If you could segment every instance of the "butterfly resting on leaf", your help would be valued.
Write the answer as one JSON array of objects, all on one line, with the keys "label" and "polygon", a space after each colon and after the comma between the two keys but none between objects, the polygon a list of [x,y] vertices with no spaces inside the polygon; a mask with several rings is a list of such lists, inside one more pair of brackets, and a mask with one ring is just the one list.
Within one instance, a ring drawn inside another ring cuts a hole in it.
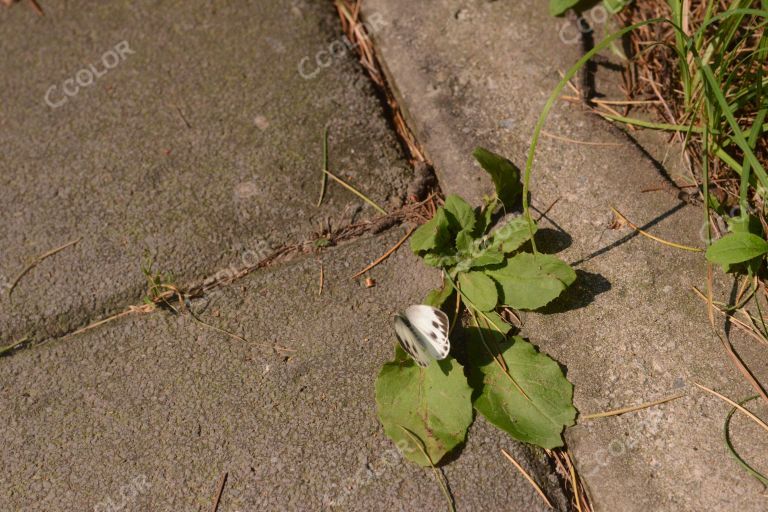
[{"label": "butterfly resting on leaf", "polygon": [[412,305],[402,313],[395,315],[395,329],[398,340],[401,346],[420,367],[427,367],[433,359],[440,360],[447,358],[450,348],[450,343],[448,338],[449,328],[449,321],[447,315],[439,309],[425,305]]}]

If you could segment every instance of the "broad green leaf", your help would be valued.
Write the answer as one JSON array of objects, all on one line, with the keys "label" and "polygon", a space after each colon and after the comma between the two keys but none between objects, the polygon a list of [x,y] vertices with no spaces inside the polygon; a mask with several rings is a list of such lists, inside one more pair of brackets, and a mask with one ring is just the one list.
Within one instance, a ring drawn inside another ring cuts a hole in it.
[{"label": "broad green leaf", "polygon": [[497,250],[488,249],[472,259],[468,263],[468,268],[480,268],[482,267],[500,264],[504,261],[504,253]]},{"label": "broad green leaf", "polygon": [[490,327],[505,335],[509,333],[512,328],[512,326],[503,319],[497,312],[493,311],[488,311],[483,313],[483,319],[490,322]]},{"label": "broad green leaf", "polygon": [[427,265],[438,268],[446,268],[451,267],[455,265],[459,262],[459,258],[455,255],[444,255],[432,253],[427,253],[423,255],[423,260]]},{"label": "broad green leaf", "polygon": [[509,259],[503,267],[486,271],[488,275],[494,279],[501,285],[502,293],[500,303],[518,309],[537,309],[549,303],[561,294],[576,278],[576,274],[566,263],[554,256],[541,254],[520,253]]},{"label": "broad green leaf", "polygon": [[[763,234],[763,229],[759,220],[755,216],[751,216],[747,214],[741,214],[740,216],[732,217],[726,217],[729,230],[733,233],[751,233],[762,238]],[[757,273],[762,263],[761,258],[754,258],[745,262],[733,264],[721,264],[723,271],[727,273],[737,270],[746,271],[749,275],[753,275]]]},{"label": "broad green leaf", "polygon": [[[474,402],[475,409],[496,426],[518,440],[549,449],[564,445],[561,435],[564,428],[574,424],[576,410],[572,405],[573,386],[566,378],[558,363],[546,355],[538,352],[532,344],[517,336],[498,343],[499,349],[508,369],[508,374],[491,357],[480,338],[481,331],[473,327],[470,331],[469,359],[471,363],[470,382],[479,394]],[[492,331],[484,330],[482,334],[488,346],[495,345]],[[529,399],[522,395],[514,383],[520,386]]]},{"label": "broad green leaf", "polygon": [[495,186],[497,195],[504,207],[511,210],[520,196],[522,191],[522,184],[520,180],[521,173],[519,169],[507,159],[484,148],[478,147],[472,154],[480,164],[490,175]]},{"label": "broad green leaf", "polygon": [[760,237],[763,233],[762,225],[757,217],[746,214],[740,214],[742,215],[731,217],[727,217],[726,220],[727,221],[729,230],[734,233],[751,233]]},{"label": "broad green leaf", "polygon": [[738,232],[728,234],[713,243],[706,251],[706,258],[711,262],[724,265],[734,264],[744,262],[768,253],[768,242],[759,236],[746,232]]},{"label": "broad green leaf", "polygon": [[498,265],[504,261],[505,255],[499,250],[488,246],[484,247],[480,247],[477,240],[472,240],[472,243],[468,250],[463,252],[464,256],[456,265],[455,269],[459,272],[465,272],[473,268],[480,268],[488,266]]},{"label": "broad green leaf", "polygon": [[[500,247],[503,252],[508,253],[515,251],[531,238],[531,230],[525,217],[520,216],[510,220],[493,232],[490,239],[490,244],[495,247]],[[536,233],[537,227],[534,222],[533,227],[533,232]]]},{"label": "broad green leaf", "polygon": [[[406,458],[422,466],[437,465],[442,458],[465,440],[467,430],[473,419],[471,396],[472,390],[467,383],[462,367],[450,355],[446,360],[432,362],[427,368],[422,369],[409,359],[407,363],[397,362],[385,363],[376,380],[376,400],[379,418],[386,434],[395,443]],[[429,461],[424,455],[426,451]]]},{"label": "broad green leaf", "polygon": [[424,304],[429,305],[436,308],[440,308],[453,293],[454,289],[451,281],[444,279],[442,288],[433,290],[429,292],[424,301]]},{"label": "broad green leaf", "polygon": [[459,282],[460,290],[475,307],[483,311],[489,311],[495,308],[498,302],[498,293],[496,283],[489,277],[485,273],[476,271],[470,272],[463,272],[459,274]]},{"label": "broad green leaf", "polygon": [[458,233],[456,240],[456,248],[460,253],[467,254],[471,254],[473,247],[474,239],[469,231],[463,230]]},{"label": "broad green leaf", "polygon": [[475,213],[477,221],[474,233],[475,237],[481,237],[491,228],[493,215],[498,205],[498,199],[494,197],[490,199],[486,199],[484,206],[481,208],[479,207],[475,209]]},{"label": "broad green leaf", "polygon": [[569,9],[577,5],[581,0],[549,0],[549,11],[552,16],[559,16],[565,13]]},{"label": "broad green leaf", "polygon": [[455,231],[459,231],[463,230],[470,234],[474,230],[476,222],[475,212],[471,206],[463,199],[457,195],[451,194],[446,197],[444,207],[448,215],[449,221],[454,220],[458,224],[454,227]]},{"label": "broad green leaf", "polygon": [[438,208],[433,218],[418,228],[410,237],[410,245],[413,252],[418,255],[424,252],[431,251],[445,251],[450,247],[451,237],[449,229],[449,221],[443,208]]}]

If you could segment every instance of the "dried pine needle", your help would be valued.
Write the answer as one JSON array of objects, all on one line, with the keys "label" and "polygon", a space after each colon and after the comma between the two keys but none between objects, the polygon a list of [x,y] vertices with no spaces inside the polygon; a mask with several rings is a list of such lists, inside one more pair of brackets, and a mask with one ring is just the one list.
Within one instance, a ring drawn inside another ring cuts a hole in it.
[{"label": "dried pine needle", "polygon": [[548,507],[550,509],[554,508],[552,504],[545,494],[541,488],[536,482],[515,459],[507,452],[503,449],[501,449],[502,454],[507,458],[524,477],[531,485],[534,489],[540,496]]}]

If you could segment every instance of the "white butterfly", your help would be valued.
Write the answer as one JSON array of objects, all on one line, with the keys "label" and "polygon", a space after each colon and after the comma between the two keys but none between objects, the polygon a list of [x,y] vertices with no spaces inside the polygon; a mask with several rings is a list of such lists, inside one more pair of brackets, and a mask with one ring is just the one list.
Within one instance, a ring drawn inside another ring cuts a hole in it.
[{"label": "white butterfly", "polygon": [[420,367],[427,367],[433,358],[439,360],[446,358],[450,349],[450,343],[448,338],[449,322],[447,315],[439,309],[425,305],[412,305],[406,309],[404,313],[395,315],[395,329],[399,343],[402,347]]}]

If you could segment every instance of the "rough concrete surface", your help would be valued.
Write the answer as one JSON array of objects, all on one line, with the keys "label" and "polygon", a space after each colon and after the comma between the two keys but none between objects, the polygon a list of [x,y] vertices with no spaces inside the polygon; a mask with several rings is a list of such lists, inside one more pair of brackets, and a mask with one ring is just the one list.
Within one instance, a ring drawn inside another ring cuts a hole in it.
[{"label": "rough concrete surface", "polygon": [[[628,228],[612,229],[611,205],[659,237],[702,248],[700,232],[704,216],[700,208],[684,204],[667,192],[641,193],[663,181],[650,155],[665,155],[665,140],[645,135],[645,141],[656,145],[646,152],[622,132],[571,104],[559,103],[545,128],[550,135],[604,144],[587,146],[542,136],[533,176],[533,204],[540,212],[558,200],[541,224],[539,247],[559,253],[577,269],[579,278],[573,289],[542,313],[525,315],[524,334],[567,367],[568,377],[575,385],[575,403],[586,414],[649,402],[684,390],[684,399],[619,417],[579,422],[566,437],[598,511],[637,511],[766,510],[768,501],[761,486],[736,464],[724,446],[721,429],[729,406],[693,387],[694,380],[738,399],[755,394],[730,362],[707,322],[705,309],[690,287],[707,285],[704,255],[676,250],[636,235]],[[445,193],[457,193],[476,201],[492,186],[470,155],[475,146],[484,146],[503,154],[523,169],[535,120],[561,75],[579,57],[580,45],[564,43],[559,36],[564,20],[549,17],[545,1],[436,0],[426,9],[414,10],[408,0],[366,0],[364,13],[377,13],[390,24],[376,35],[375,43],[403,109],[436,170]],[[742,417],[733,432],[742,455],[758,468],[768,469],[768,442]],[[736,349],[762,382],[768,380],[768,362],[754,341],[731,332]],[[598,92],[613,90],[618,77],[602,68],[598,74]],[[728,300],[731,282],[719,276],[715,299]]]},{"label": "rough concrete surface", "polygon": [[[23,351],[1,362],[0,421],[4,475],[0,487],[4,510],[91,510],[109,501],[127,503],[126,510],[209,511],[220,474],[230,473],[219,510],[445,510],[447,505],[433,474],[401,458],[378,424],[373,397],[374,380],[381,364],[392,357],[391,315],[421,298],[426,290],[439,284],[439,274],[426,271],[415,257],[403,250],[372,272],[378,286],[370,288],[348,278],[402,236],[398,229],[383,236],[365,239],[253,275],[219,291],[201,319],[249,338],[246,344],[198,324],[188,315],[156,314],[132,317],[70,340]],[[470,430],[470,440],[458,458],[444,468],[460,510],[545,510],[541,502],[518,473],[500,454],[501,447],[519,456],[519,446],[480,419]],[[297,351],[289,357],[274,354],[256,344],[277,343]],[[325,267],[325,291],[317,295],[320,263]],[[132,493],[129,485],[137,480],[141,485]]]},{"label": "rough concrete surface", "polygon": [[[151,251],[159,271],[172,272],[182,285],[246,257],[252,262],[276,245],[305,236],[330,220],[336,225],[349,220],[360,201],[340,186],[331,184],[323,208],[315,208],[319,190],[323,126],[329,126],[330,168],[385,206],[400,205],[409,172],[369,82],[350,55],[339,55],[325,68],[307,65],[304,79],[298,67],[304,56],[311,60],[340,37],[335,11],[323,2],[188,3],[178,2],[48,2],[42,19],[24,5],[0,9],[0,89],[5,93],[0,106],[0,201],[0,285],[2,292],[31,259],[80,236],[83,241],[47,260],[25,276],[14,291],[12,304],[4,296],[0,308],[0,332],[3,345],[29,334],[34,340],[59,335],[114,310],[127,300],[137,302],[146,283],[140,269],[144,251]],[[90,64],[100,76],[68,98],[63,92],[77,86],[68,79],[89,83]],[[376,213],[365,204],[361,215]]]},{"label": "rough concrete surface", "polygon": [[[219,510],[445,510],[447,505],[433,474],[401,459],[374,416],[373,383],[381,364],[392,357],[391,314],[421,299],[440,280],[403,249],[370,273],[379,283],[370,289],[348,277],[377,257],[403,234],[400,228],[258,272],[214,293],[207,308],[195,303],[203,320],[249,339],[241,342],[194,321],[189,314],[132,315],[62,341],[56,336],[140,301],[145,283],[139,267],[145,248],[155,256],[158,270],[173,272],[179,285],[200,281],[221,268],[253,261],[274,245],[307,239],[330,220],[333,227],[373,212],[358,199],[331,182],[325,204],[317,209],[322,127],[330,126],[330,167],[387,208],[400,204],[410,173],[369,83],[350,55],[337,57],[311,80],[300,77],[297,65],[339,41],[338,22],[329,3],[297,2],[158,2],[42,3],[47,16],[38,19],[24,3],[0,11],[0,86],[5,93],[0,106],[0,134],[5,142],[0,157],[0,274],[7,284],[34,256],[81,236],[81,242],[42,262],[21,280],[10,303],[4,296],[0,312],[2,345],[27,334],[45,342],[0,359],[1,510],[209,510],[221,474],[229,473]],[[546,464],[479,418],[470,430],[468,445],[443,469],[460,510],[543,510],[542,501],[499,451],[506,448],[544,485],[551,499],[562,506],[564,498]],[[55,108],[45,103],[46,90],[55,85],[50,101],[61,102],[64,83],[92,63],[103,73],[103,58],[125,41],[130,51],[113,68]],[[264,349],[260,343],[279,343],[297,351],[287,358]],[[326,275],[323,294],[317,295],[321,261]]]}]

